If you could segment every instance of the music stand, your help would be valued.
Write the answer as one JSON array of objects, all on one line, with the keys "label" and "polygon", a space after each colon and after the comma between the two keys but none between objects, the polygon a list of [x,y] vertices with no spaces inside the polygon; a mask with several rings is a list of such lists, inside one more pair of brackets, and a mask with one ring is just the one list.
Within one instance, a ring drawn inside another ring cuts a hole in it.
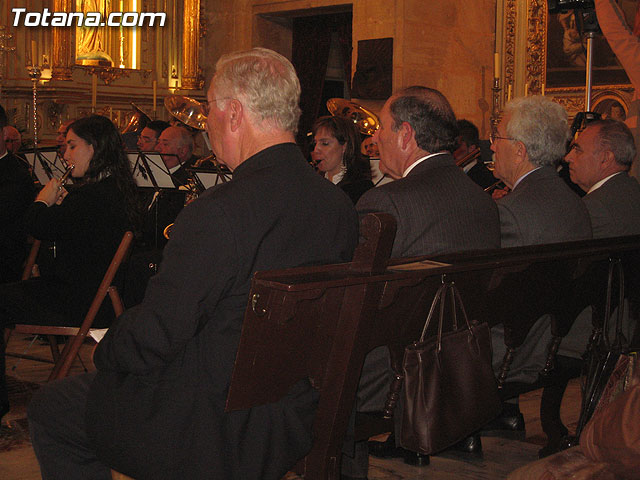
[{"label": "music stand", "polygon": [[225,183],[230,180],[232,173],[224,171],[218,167],[212,168],[189,168],[187,169],[197,185],[201,185],[203,190],[210,188],[210,187]]},{"label": "music stand", "polygon": [[156,189],[164,188],[168,188],[172,189],[176,188],[171,174],[165,165],[162,159],[162,155],[156,152],[128,152],[128,156],[132,169],[134,180],[139,187],[147,187]]},{"label": "music stand", "polygon": [[34,176],[43,186],[53,177],[60,177],[64,174],[66,167],[57,152],[57,148],[53,147],[52,148],[42,149],[37,148],[26,150],[22,152],[32,170]]}]

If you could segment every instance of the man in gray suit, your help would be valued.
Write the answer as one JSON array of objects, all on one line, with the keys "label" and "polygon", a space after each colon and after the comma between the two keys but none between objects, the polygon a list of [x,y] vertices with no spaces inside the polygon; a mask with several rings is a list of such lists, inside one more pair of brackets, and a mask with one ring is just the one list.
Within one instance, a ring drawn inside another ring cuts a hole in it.
[{"label": "man in gray suit", "polygon": [[635,143],[630,130],[624,123],[608,119],[591,122],[578,137],[566,159],[569,164],[571,179],[588,194],[582,199],[589,212],[594,238],[599,238],[640,234],[640,185],[634,177],[629,176],[629,171],[636,153]]},{"label": "man in gray suit", "polygon": [[[379,116],[380,127],[374,136],[380,151],[380,170],[397,180],[370,190],[358,200],[356,208],[361,215],[371,212],[385,212],[394,216],[397,223],[397,231],[392,252],[392,257],[400,257],[497,248],[500,244],[499,218],[495,202],[457,166],[451,154],[458,134],[455,115],[447,99],[438,91],[430,88],[416,86],[400,91],[387,100]],[[360,411],[381,411],[388,392],[391,375],[388,347],[380,347],[370,352],[365,361],[359,387],[356,409]],[[347,451],[342,460],[343,478],[365,478],[367,474],[368,454],[366,441],[356,444],[354,458]],[[386,450],[378,456],[397,456],[407,454],[404,461],[416,463],[416,456],[395,448],[391,439]],[[401,418],[397,408],[395,416]]]},{"label": "man in gray suit", "polygon": [[[602,238],[640,234],[640,185],[637,180],[629,174],[636,152],[633,134],[623,122],[607,119],[590,122],[574,143],[571,150],[565,159],[569,165],[571,179],[588,194],[582,199],[590,214],[594,238]],[[591,308],[587,308],[576,319],[570,331],[563,340],[558,353],[580,359],[593,329]],[[621,329],[626,338],[631,340],[635,327],[634,314],[629,315],[629,308],[637,308],[633,303],[625,306]]]},{"label": "man in gray suit", "polygon": [[540,96],[518,98],[506,105],[503,118],[496,131],[491,137],[495,163],[494,176],[504,182],[512,191],[506,196],[497,201],[501,225],[502,247],[507,247],[553,243],[591,238],[591,228],[588,212],[580,200],[558,176],[554,166],[564,154],[569,134],[566,111],[560,105]]},{"label": "man in gray suit", "polygon": [[[558,175],[554,167],[565,152],[569,133],[567,114],[563,107],[542,96],[521,97],[506,105],[503,117],[496,131],[490,137],[495,163],[494,176],[503,181],[512,191],[497,201],[500,216],[502,247],[533,245],[587,239],[591,238],[591,226],[588,212],[581,200]],[[528,383],[535,382],[545,363],[547,347],[550,338],[550,316],[544,315],[532,327],[522,346],[518,349],[506,380]],[[506,348],[502,326],[492,327],[493,358],[494,370],[499,371]],[[507,416],[520,418],[520,422],[514,422],[512,428],[524,428],[521,415],[517,408],[511,408]]]}]

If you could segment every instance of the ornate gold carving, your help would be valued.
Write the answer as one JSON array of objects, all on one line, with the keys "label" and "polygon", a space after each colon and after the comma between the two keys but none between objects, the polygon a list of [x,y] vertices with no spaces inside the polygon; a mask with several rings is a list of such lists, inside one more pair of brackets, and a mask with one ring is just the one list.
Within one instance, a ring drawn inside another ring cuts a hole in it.
[{"label": "ornate gold carving", "polygon": [[[71,63],[72,59],[71,46],[71,27],[52,27],[52,53],[51,57],[52,69],[52,80],[72,80],[72,68]],[[54,0],[53,11],[60,12],[72,12],[71,0]]]},{"label": "ornate gold carving", "polygon": [[182,57],[183,61],[182,76],[182,88],[187,89],[201,89],[200,80],[198,76],[199,42],[200,10],[200,0],[185,0],[184,5],[183,42]]},{"label": "ornate gold carving", "polygon": [[505,8],[505,20],[504,45],[505,45],[503,58],[505,69],[505,74],[504,87],[502,93],[504,101],[507,101],[508,90],[508,86],[514,84],[515,80],[515,54],[516,32],[516,0],[507,0]]},{"label": "ornate gold carving", "polygon": [[84,69],[87,76],[91,76],[95,73],[107,86],[115,80],[122,77],[130,77],[130,72],[133,70],[127,69],[116,68],[110,67],[89,67]]},{"label": "ornate gold carving", "polygon": [[546,40],[547,10],[546,1],[542,0],[530,0],[528,6],[528,25],[527,46],[526,69],[526,77],[525,81],[528,86],[528,92],[531,94],[541,94],[544,81],[544,75],[546,52]]}]

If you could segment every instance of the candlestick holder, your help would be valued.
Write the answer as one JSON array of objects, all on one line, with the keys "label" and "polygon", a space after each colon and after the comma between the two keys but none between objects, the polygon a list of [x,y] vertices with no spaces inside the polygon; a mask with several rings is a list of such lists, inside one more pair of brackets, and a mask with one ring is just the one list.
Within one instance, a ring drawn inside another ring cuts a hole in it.
[{"label": "candlestick holder", "polygon": [[500,104],[500,93],[502,89],[500,85],[500,79],[495,77],[492,89],[493,94],[492,97],[492,111],[491,115],[490,120],[492,127],[492,131],[496,130],[498,125],[501,113]]},{"label": "candlestick holder", "polygon": [[39,66],[35,65],[27,66],[27,68],[32,84],[33,110],[33,124],[34,144],[34,148],[37,148],[38,144],[38,136],[37,113],[37,85],[39,80],[41,76],[41,70]]}]

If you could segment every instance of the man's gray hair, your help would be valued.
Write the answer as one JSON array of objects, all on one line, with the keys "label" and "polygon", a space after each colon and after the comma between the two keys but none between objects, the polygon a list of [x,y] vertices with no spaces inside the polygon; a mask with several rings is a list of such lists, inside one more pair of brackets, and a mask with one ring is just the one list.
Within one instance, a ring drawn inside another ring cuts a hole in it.
[{"label": "man's gray hair", "polygon": [[504,115],[511,115],[506,128],[506,135],[514,140],[521,141],[525,146],[531,163],[537,166],[553,166],[565,155],[569,134],[568,118],[566,110],[560,105],[543,96],[519,97],[505,105]]},{"label": "man's gray hair", "polygon": [[258,123],[263,123],[288,132],[296,133],[301,112],[299,105],[301,87],[293,65],[283,56],[271,50],[263,48],[254,48],[247,51],[237,52],[221,56],[216,65],[216,72],[213,79],[215,92],[219,102],[218,107],[222,109],[229,99],[238,99]]},{"label": "man's gray hair", "polygon": [[411,86],[395,94],[390,104],[390,112],[394,122],[392,127],[395,132],[400,128],[403,122],[407,122],[415,132],[415,139],[418,146],[423,150],[430,153],[435,153],[445,150],[454,151],[458,130],[455,115],[451,106],[445,96],[437,90],[421,86]]},{"label": "man's gray hair", "polygon": [[622,122],[611,119],[604,119],[591,122],[586,126],[589,128],[598,128],[596,139],[597,148],[601,151],[607,150],[613,153],[616,163],[623,167],[628,171],[630,169],[637,152],[633,135],[627,125]]}]

